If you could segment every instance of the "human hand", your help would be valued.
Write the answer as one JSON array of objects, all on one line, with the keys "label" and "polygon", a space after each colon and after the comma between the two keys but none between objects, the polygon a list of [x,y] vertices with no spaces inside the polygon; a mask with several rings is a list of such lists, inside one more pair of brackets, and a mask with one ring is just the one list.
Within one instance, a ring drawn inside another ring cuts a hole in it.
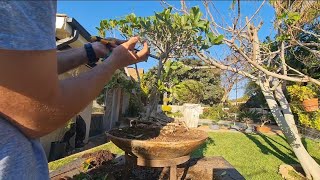
[{"label": "human hand", "polygon": [[139,41],[139,37],[132,37],[132,38],[113,49],[110,59],[115,64],[117,68],[120,68],[125,67],[132,64],[147,60],[149,52],[149,50],[148,46],[146,42],[143,43],[143,49],[137,52],[135,50],[135,46],[138,41]]},{"label": "human hand", "polygon": [[107,56],[110,52],[111,49],[111,52],[114,48],[123,43],[127,41],[128,40],[121,40],[114,38],[107,38],[103,39],[106,40],[111,42],[113,42],[108,44],[110,48],[110,49],[105,46],[107,45],[101,42],[96,41],[96,42],[91,43],[94,50],[97,58],[102,58]]}]

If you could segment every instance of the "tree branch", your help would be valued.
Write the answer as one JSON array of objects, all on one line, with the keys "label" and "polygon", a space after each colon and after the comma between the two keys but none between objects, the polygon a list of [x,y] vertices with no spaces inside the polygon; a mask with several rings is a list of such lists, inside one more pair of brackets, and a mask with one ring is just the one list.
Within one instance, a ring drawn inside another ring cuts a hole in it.
[{"label": "tree branch", "polygon": [[215,67],[219,68],[223,70],[226,70],[234,72],[249,78],[255,80],[258,78],[246,72],[239,70],[235,68],[230,67],[220,63],[216,60],[210,57],[210,58],[201,52],[197,51],[196,50],[196,55],[202,60],[206,63],[209,64],[213,65]]}]

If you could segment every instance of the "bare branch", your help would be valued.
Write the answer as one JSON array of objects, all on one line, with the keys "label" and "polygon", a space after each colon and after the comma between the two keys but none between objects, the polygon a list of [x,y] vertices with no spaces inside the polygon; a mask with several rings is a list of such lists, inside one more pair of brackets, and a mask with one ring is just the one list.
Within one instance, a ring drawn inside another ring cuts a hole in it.
[{"label": "bare branch", "polygon": [[313,33],[309,31],[307,31],[299,27],[293,26],[291,27],[298,30],[299,30],[303,32],[314,36],[320,38],[320,35]]},{"label": "bare branch", "polygon": [[219,68],[223,70],[226,70],[234,72],[240,74],[253,80],[255,80],[258,78],[248,73],[229,66],[223,65],[225,64],[220,63],[216,60],[211,57],[210,58],[204,54],[205,53],[199,52],[197,51],[196,53],[198,57],[206,63],[209,64],[213,65],[215,67]]},{"label": "bare branch", "polygon": [[255,12],[250,18],[246,24],[244,24],[246,25],[241,28],[236,36],[237,36],[241,33],[240,32],[244,31],[242,30],[245,29],[248,24],[249,23],[250,23],[252,19],[257,15],[255,14],[259,14],[258,13],[261,9],[266,1],[267,0],[264,0],[257,10]]},{"label": "bare branch", "polygon": [[252,65],[267,75],[270,76],[281,79],[296,82],[312,82],[320,86],[320,81],[312,78],[308,76],[305,76],[301,78],[297,77],[291,77],[284,75],[272,72],[264,68],[260,65],[254,61],[249,58],[246,54],[235,45],[233,43],[234,48],[237,49],[238,52]]}]

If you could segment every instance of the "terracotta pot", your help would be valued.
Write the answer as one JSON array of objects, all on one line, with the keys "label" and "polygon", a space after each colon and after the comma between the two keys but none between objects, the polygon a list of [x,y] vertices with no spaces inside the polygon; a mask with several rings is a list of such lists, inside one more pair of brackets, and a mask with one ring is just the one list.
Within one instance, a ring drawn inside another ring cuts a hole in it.
[{"label": "terracotta pot", "polygon": [[256,127],[256,129],[258,132],[267,133],[271,131],[271,128],[267,126],[260,126]]},{"label": "terracotta pot", "polygon": [[319,109],[318,98],[313,98],[311,99],[305,100],[301,103],[303,104],[304,108],[307,112],[317,111]]},{"label": "terracotta pot", "polygon": [[198,130],[202,135],[199,139],[191,140],[185,140],[177,142],[162,142],[146,140],[137,140],[118,137],[112,135],[108,133],[106,134],[114,144],[127,153],[132,154],[138,157],[146,159],[165,159],[176,158],[188,155],[206,141],[208,137],[207,133],[203,131]]}]

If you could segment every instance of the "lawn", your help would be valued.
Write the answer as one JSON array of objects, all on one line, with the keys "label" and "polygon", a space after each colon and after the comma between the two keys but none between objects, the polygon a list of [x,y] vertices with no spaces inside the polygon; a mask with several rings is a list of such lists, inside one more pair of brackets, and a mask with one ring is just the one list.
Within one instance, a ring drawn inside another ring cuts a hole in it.
[{"label": "lawn", "polygon": [[[216,132],[212,133],[209,133],[210,140],[203,146],[193,153],[193,157],[210,156],[222,156],[228,161],[247,179],[257,180],[272,179],[282,179],[278,172],[279,165],[283,163],[292,164],[296,164],[297,160],[291,149],[282,136],[274,135],[253,135],[231,132]],[[320,144],[309,140],[305,140],[305,144],[308,150],[320,164]],[[49,163],[49,168],[52,170],[57,168],[75,159],[86,152],[82,152],[82,153],[71,156]],[[95,151],[102,149],[108,149],[112,152],[117,153],[121,153],[121,151],[111,143],[107,143],[90,150]]]}]

